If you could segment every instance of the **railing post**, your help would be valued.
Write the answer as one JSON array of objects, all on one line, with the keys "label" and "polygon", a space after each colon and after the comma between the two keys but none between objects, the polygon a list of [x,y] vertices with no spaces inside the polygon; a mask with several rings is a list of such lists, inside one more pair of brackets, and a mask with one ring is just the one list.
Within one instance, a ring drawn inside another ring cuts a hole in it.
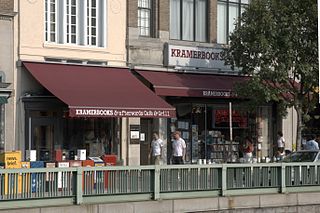
[{"label": "railing post", "polygon": [[154,176],[154,200],[159,200],[160,198],[160,167],[159,165],[155,165]]},{"label": "railing post", "polygon": [[225,196],[227,193],[227,166],[224,164],[222,164],[222,179],[221,177],[222,185],[222,196]]},{"label": "railing post", "polygon": [[82,204],[83,200],[83,169],[81,167],[77,167],[76,174],[76,204]]},{"label": "railing post", "polygon": [[285,176],[286,172],[286,168],[284,164],[282,162],[281,165],[281,187],[280,192],[282,193],[286,193],[287,189],[286,191],[286,174]]}]

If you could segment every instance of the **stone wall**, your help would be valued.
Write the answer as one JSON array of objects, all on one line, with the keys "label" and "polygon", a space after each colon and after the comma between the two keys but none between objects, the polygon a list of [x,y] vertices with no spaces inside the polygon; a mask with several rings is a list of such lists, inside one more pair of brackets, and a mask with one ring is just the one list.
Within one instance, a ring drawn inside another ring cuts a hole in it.
[{"label": "stone wall", "polygon": [[214,212],[241,213],[258,213],[281,212],[302,212],[314,213],[319,212],[320,205],[319,202],[320,192],[314,193],[302,193],[280,194],[259,195],[245,196],[222,197],[202,198],[188,199],[168,200],[137,202],[129,202],[121,203],[103,204],[81,205],[39,208],[35,209],[4,210],[0,212],[17,213],[52,213],[59,212],[70,213],[74,212],[83,213],[163,213],[200,212]]},{"label": "stone wall", "polygon": [[14,0],[0,0],[0,11],[4,11],[11,12],[14,10]]}]

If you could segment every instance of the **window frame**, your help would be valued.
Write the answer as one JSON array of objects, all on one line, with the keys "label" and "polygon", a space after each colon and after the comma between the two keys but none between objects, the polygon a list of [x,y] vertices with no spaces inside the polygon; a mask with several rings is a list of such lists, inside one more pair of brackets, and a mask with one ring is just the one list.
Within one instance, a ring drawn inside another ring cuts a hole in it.
[{"label": "window frame", "polygon": [[[73,45],[79,45],[79,35],[78,31],[79,27],[79,5],[77,0],[75,0],[75,7],[76,9],[74,17],[76,18],[75,29],[75,43],[72,42],[72,28],[73,24],[71,22],[73,14],[72,13],[72,0],[65,0],[63,7],[64,9],[63,13],[65,20],[69,20],[69,27],[67,21],[63,23],[65,31],[64,32],[64,44]],[[69,7],[68,9],[67,7],[68,3],[68,1],[70,2]],[[68,14],[67,8],[70,13]],[[68,28],[69,30],[69,35],[68,32]],[[69,42],[68,40],[69,38]]]},{"label": "window frame", "polygon": [[[171,35],[171,31],[170,34],[170,40],[177,40],[193,42],[207,43],[209,40],[209,1],[211,0],[205,0],[205,5],[206,3],[205,9],[206,7],[205,14],[206,12],[205,17],[206,22],[205,25],[205,37],[206,37],[204,41],[200,41],[196,40],[196,28],[197,28],[196,24],[197,20],[196,11],[196,1],[198,0],[193,0],[193,39],[191,40],[187,40],[183,39],[183,2],[186,0],[179,0],[180,4],[180,23],[179,21],[180,28],[180,33],[179,38],[172,38]],[[170,6],[170,10],[171,12],[171,8]],[[170,29],[169,30],[170,32]]]},{"label": "window frame", "polygon": [[[92,0],[88,0],[84,3],[86,3],[86,19],[85,24],[86,22],[85,31],[85,42],[87,46],[98,46],[99,44],[99,33],[98,33],[100,29],[99,28],[99,22],[98,24],[99,19],[98,18],[100,14],[99,11],[100,1],[98,0],[95,1],[96,6],[95,7],[95,12],[96,14],[94,18],[95,18],[95,31],[96,29],[95,40],[96,38],[95,44],[92,44],[92,40],[94,36],[92,34],[92,30],[94,27],[92,26],[92,22],[91,22],[93,17],[92,14],[92,8],[93,10],[92,4]],[[89,11],[89,15],[88,13]]]},{"label": "window frame", "polygon": [[[71,5],[73,0],[45,0],[44,3],[44,14],[45,18],[44,23],[44,43],[52,44],[73,46],[91,48],[107,48],[107,0],[95,0],[96,4],[96,27],[95,25],[96,33],[96,44],[92,44],[92,33],[88,34],[88,27],[93,27],[88,22],[88,4],[92,5],[91,4],[91,0],[75,0],[75,14],[71,14],[72,8],[67,7],[69,1]],[[55,41],[50,40],[50,25],[52,22],[50,19],[50,3],[55,2]],[[71,21],[71,16],[74,16],[76,20],[75,24],[70,25]],[[72,26],[75,26],[75,33],[71,32]],[[75,36],[75,42],[72,42],[72,36]],[[67,10],[67,8],[70,12],[70,15]],[[88,43],[88,38],[91,40]],[[66,21],[69,20],[69,23]]]},{"label": "window frame", "polygon": [[[58,38],[58,24],[57,26],[58,18],[58,12],[57,1],[55,0],[45,0],[45,41],[49,43],[56,43]],[[55,16],[55,20],[54,25],[55,23],[55,28],[53,32],[51,29],[51,25],[52,23],[51,16],[52,12]],[[51,5],[53,1],[54,3],[54,12],[51,11]],[[54,41],[51,40],[51,33],[54,32]]]},{"label": "window frame", "polygon": [[[217,0],[217,17],[219,16],[219,12],[218,7],[219,3],[225,4],[226,6],[226,16],[224,22],[226,24],[225,29],[224,36],[223,40],[227,41],[225,43],[221,42],[218,41],[218,34],[219,30],[218,27],[219,23],[218,22],[217,24],[217,43],[220,44],[229,44],[229,35],[233,32],[229,32],[229,26],[230,12],[229,14],[230,9],[230,5],[236,5],[237,7],[238,16],[237,19],[240,19],[242,15],[242,7],[245,7],[249,5],[250,4],[250,0]],[[247,3],[243,3],[244,1],[249,2]],[[218,19],[217,18],[217,23],[218,21]]]},{"label": "window frame", "polygon": [[[149,7],[145,7],[141,6],[140,1],[142,1],[143,0],[138,0],[138,10],[137,8],[138,21],[137,26],[139,30],[139,36],[144,37],[153,37],[154,35],[152,27],[153,25],[153,15],[154,17],[153,5],[154,1],[152,0],[146,0],[149,1]],[[149,13],[149,25],[148,27],[144,26],[142,26],[142,17],[140,13],[140,11],[148,11]],[[144,35],[141,33],[142,29],[142,28],[150,30],[148,35]]]}]

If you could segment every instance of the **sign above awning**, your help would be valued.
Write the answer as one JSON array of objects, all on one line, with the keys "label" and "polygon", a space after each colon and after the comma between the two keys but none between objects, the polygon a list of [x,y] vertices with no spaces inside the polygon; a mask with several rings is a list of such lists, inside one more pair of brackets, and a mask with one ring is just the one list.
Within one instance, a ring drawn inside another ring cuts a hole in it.
[{"label": "sign above awning", "polygon": [[22,62],[26,68],[40,83],[54,95],[69,106],[69,115],[72,117],[133,117],[156,118],[165,118],[176,117],[175,108],[170,105],[155,94],[134,76],[128,69],[120,68],[114,68],[74,65],[31,62]]},{"label": "sign above awning", "polygon": [[223,59],[223,55],[224,49],[222,48],[195,47],[167,44],[165,50],[164,48],[165,64],[166,66],[181,67],[201,68],[209,70],[235,72],[232,70],[230,65],[225,65],[225,60]]}]

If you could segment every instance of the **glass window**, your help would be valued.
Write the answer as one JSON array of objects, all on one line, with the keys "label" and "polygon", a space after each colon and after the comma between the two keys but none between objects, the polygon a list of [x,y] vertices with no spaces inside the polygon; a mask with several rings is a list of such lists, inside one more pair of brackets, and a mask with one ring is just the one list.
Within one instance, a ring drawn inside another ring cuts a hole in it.
[{"label": "glass window", "polygon": [[[246,136],[250,136],[253,140],[256,136],[256,118],[257,117],[242,111],[236,104],[230,106],[228,103],[215,104],[185,103],[173,104],[176,108],[177,114],[177,118],[173,118],[169,120],[170,134],[177,130],[181,132],[181,136],[185,140],[187,148],[186,153],[186,162],[191,163],[196,163],[204,160],[209,163],[216,162],[237,162],[241,156],[240,146]],[[230,111],[232,111],[232,116],[230,116]],[[167,156],[171,156],[169,152]],[[230,125],[230,119],[232,123]]]},{"label": "glass window", "polygon": [[181,31],[180,22],[181,14],[180,7],[181,1],[179,0],[171,0],[170,3],[170,35],[171,39],[180,39]]},{"label": "glass window", "polygon": [[67,25],[66,23],[67,30],[66,39],[66,43],[71,44],[76,44],[77,42],[77,19],[76,6],[77,8],[76,0],[67,0],[66,3],[66,19]]},{"label": "glass window", "polygon": [[151,36],[151,29],[152,15],[152,11],[151,0],[139,0],[138,3],[138,24],[139,32],[141,36]]},{"label": "glass window", "polygon": [[66,0],[62,1],[56,0],[45,0],[45,41],[62,44],[70,44],[90,46],[104,47],[106,43],[105,41],[106,33],[106,4],[105,0]]},{"label": "glass window", "polygon": [[97,44],[97,13],[97,7],[96,0],[90,0],[88,1],[87,2],[87,44],[89,45],[96,46]]},{"label": "glass window", "polygon": [[64,155],[66,160],[72,160],[77,159],[77,149],[86,149],[86,157],[98,157],[107,154],[107,155],[112,154],[119,156],[120,151],[120,126],[121,118],[110,118],[106,119],[96,118],[71,118],[66,115],[62,118],[58,117],[60,113],[56,111],[45,111],[28,111],[29,116],[27,126],[29,130],[27,133],[26,148],[36,150],[38,159],[42,161],[52,161],[56,159],[55,150],[60,150]]},{"label": "glass window", "polygon": [[170,0],[170,38],[173,39],[206,42],[207,40],[207,23],[208,25],[207,18],[207,0]]},{"label": "glass window", "polygon": [[86,149],[87,155],[91,157],[97,156],[101,156],[105,154],[115,154],[119,153],[119,141],[118,134],[120,123],[120,119],[71,119],[69,118],[64,120],[63,124],[64,126],[63,139],[63,143],[62,148],[65,150],[74,151],[74,152],[78,149]]},{"label": "glass window", "polygon": [[249,2],[249,0],[218,0],[217,9],[217,43],[224,44],[228,43],[228,38],[230,34],[235,28],[237,20],[240,16]]},{"label": "glass window", "polygon": [[56,42],[56,35],[57,30],[56,11],[57,9],[55,0],[46,0],[45,3],[45,37],[46,41],[52,42]]}]

